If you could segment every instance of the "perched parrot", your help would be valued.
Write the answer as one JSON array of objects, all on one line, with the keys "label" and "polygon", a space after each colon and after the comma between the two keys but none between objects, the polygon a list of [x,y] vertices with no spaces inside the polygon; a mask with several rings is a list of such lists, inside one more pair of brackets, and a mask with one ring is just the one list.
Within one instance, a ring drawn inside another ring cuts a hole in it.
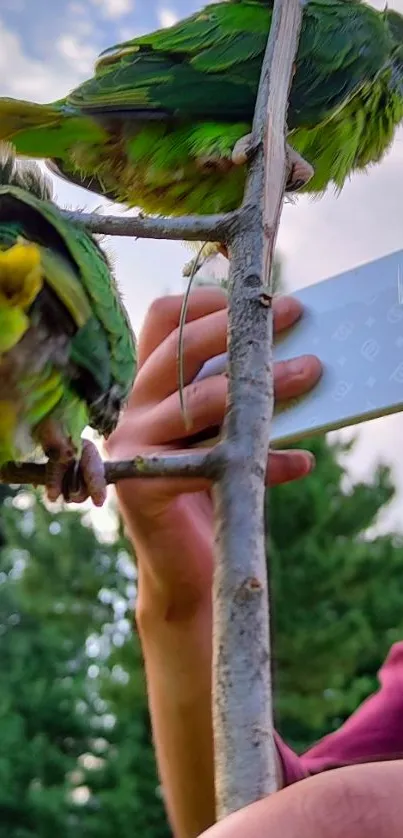
[{"label": "perched parrot", "polygon": [[[261,68],[272,17],[273,0],[232,0],[211,4],[173,26],[109,48],[98,57],[94,76],[71,92],[66,98],[45,106],[11,99],[0,99],[0,138],[13,141],[19,154],[51,159],[52,169],[77,184],[115,200],[154,214],[210,213],[230,211],[240,205],[245,185],[247,152]],[[392,142],[396,127],[403,118],[403,16],[386,8],[380,13],[360,0],[308,0],[304,7],[303,22],[290,98],[288,117],[289,140],[294,150],[288,188],[291,192],[304,184],[307,191],[321,194],[330,182],[340,190],[349,174],[379,160]],[[302,160],[301,156],[314,165],[315,171]]]},{"label": "perched parrot", "polygon": [[[96,505],[102,505],[107,495],[102,460],[94,444],[80,437],[88,424],[106,438],[113,431],[134,379],[136,354],[134,337],[109,264],[97,241],[82,228],[66,219],[52,200],[51,185],[35,164],[17,160],[10,147],[2,146],[0,157],[0,467],[9,461],[20,461],[39,452],[47,457],[47,489],[49,499],[56,500],[62,492],[68,500],[82,500],[89,495]],[[68,471],[72,476],[70,497],[65,480]]]}]

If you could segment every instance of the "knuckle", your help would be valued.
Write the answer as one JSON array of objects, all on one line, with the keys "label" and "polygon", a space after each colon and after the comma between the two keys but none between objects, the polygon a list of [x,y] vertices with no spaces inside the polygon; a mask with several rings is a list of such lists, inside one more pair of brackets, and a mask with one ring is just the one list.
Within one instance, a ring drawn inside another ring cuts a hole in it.
[{"label": "knuckle", "polygon": [[[182,345],[184,358],[184,362],[186,362],[186,356],[190,353],[194,351],[197,343],[197,327],[195,328],[193,323],[188,323],[183,327],[182,341]],[[168,344],[170,352],[175,353],[178,359],[179,358],[180,346],[180,331],[179,326],[176,326],[170,334],[168,338]]]},{"label": "knuckle", "polygon": [[203,408],[208,410],[210,400],[208,391],[206,394],[205,389],[200,386],[199,381],[188,386],[185,396],[185,403],[191,418],[197,418]]},{"label": "knuckle", "polygon": [[127,456],[128,440],[130,440],[130,446],[134,447],[138,435],[137,432],[137,425],[132,416],[128,417],[124,416],[117,427],[107,440],[104,440],[104,446],[108,455],[119,456]]},{"label": "knuckle", "polygon": [[[165,340],[164,345],[164,355],[166,359],[175,357],[177,361],[179,358],[179,328],[174,328],[169,334]],[[183,350],[185,354],[185,339],[183,342]],[[186,341],[186,349],[187,347],[187,339]]]},{"label": "knuckle", "polygon": [[162,324],[170,323],[172,320],[172,326],[174,327],[178,324],[179,313],[178,298],[166,295],[154,299],[148,308],[144,322],[143,333],[147,330],[152,328],[154,331]]},{"label": "knuckle", "polygon": [[179,361],[183,354],[183,366],[186,374],[188,363],[190,357],[194,358],[198,351],[200,340],[199,330],[196,322],[190,322],[184,326],[181,343],[180,342],[180,331],[179,326],[175,326],[166,339],[165,345],[167,354]]},{"label": "knuckle", "polygon": [[[209,381],[196,382],[187,387],[185,395],[185,406],[190,419],[195,423],[201,423],[204,418],[206,426],[211,422],[219,421],[220,403],[221,386],[223,386],[221,382],[209,380]],[[224,412],[224,395],[222,401],[222,415]]]}]

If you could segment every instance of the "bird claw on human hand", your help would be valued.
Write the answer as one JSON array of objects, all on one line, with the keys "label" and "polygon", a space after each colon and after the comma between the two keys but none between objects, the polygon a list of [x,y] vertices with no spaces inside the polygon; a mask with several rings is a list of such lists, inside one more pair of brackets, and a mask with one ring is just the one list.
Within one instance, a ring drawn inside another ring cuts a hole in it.
[{"label": "bird claw on human hand", "polygon": [[83,440],[81,459],[68,464],[50,461],[47,464],[47,472],[46,489],[48,499],[52,502],[56,501],[62,494],[66,503],[82,503],[90,497],[96,507],[102,507],[106,499],[107,493],[107,486],[105,478],[104,464],[96,446],[90,440]]}]

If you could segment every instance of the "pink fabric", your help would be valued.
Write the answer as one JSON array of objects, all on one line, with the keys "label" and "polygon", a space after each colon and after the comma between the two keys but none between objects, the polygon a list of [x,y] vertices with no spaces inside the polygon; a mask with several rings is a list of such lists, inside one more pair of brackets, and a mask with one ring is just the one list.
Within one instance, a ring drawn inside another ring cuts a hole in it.
[{"label": "pink fabric", "polygon": [[353,764],[403,758],[403,641],[394,645],[379,673],[380,689],[366,700],[354,714],[335,732],[325,737],[299,757],[276,735],[276,742],[283,765],[286,786],[308,776],[333,768]]}]

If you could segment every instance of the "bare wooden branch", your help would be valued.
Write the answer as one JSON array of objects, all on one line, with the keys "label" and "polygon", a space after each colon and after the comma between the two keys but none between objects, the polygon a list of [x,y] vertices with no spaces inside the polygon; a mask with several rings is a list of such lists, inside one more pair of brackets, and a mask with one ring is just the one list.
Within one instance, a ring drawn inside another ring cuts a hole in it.
[{"label": "bare wooden branch", "polygon": [[229,297],[229,394],[224,436],[230,455],[215,488],[218,514],[216,537],[216,564],[213,591],[214,633],[213,640],[213,715],[215,742],[217,817],[222,817],[276,790],[275,753],[273,734],[268,594],[264,529],[264,482],[273,409],[271,275],[272,258],[280,217],[286,180],[285,121],[288,98],[301,21],[301,0],[276,0],[268,45],[263,65],[254,123],[252,144],[257,148],[249,174],[242,213],[229,240],[230,262]]},{"label": "bare wooden branch", "polygon": [[[179,477],[205,477],[209,479],[214,479],[220,467],[222,459],[220,450],[212,449],[207,452],[197,452],[163,455],[139,455],[132,460],[124,461],[105,461],[105,476],[108,484],[114,484],[123,479],[135,478],[172,476]],[[0,483],[20,485],[46,485],[46,469],[45,464],[24,462],[20,464],[16,463],[9,463],[0,468]]]},{"label": "bare wooden branch", "polygon": [[75,222],[85,226],[87,230],[95,234],[125,237],[176,240],[225,242],[233,225],[237,220],[238,212],[218,215],[194,216],[177,217],[177,218],[135,216],[131,217],[123,217],[93,213],[84,213],[63,211],[64,215]]}]

